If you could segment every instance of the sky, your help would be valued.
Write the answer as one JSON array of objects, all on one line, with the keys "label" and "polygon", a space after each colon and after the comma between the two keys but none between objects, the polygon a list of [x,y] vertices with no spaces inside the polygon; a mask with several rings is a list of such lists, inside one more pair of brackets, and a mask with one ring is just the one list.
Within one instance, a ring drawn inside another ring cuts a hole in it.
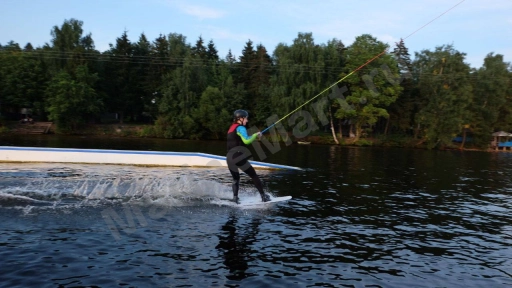
[{"label": "sky", "polygon": [[299,33],[312,33],[316,44],[326,44],[329,40],[338,39],[348,46],[360,35],[369,34],[390,45],[392,50],[399,40],[403,38],[413,60],[415,51],[432,50],[441,45],[452,45],[457,51],[466,53],[466,62],[474,68],[480,68],[487,53],[502,54],[506,62],[512,62],[512,0],[395,0],[391,1],[373,0],[358,1],[352,0],[252,0],[89,0],[0,0],[0,44],[4,45],[11,40],[23,47],[29,42],[36,48],[50,42],[52,26],[61,26],[64,20],[73,18],[83,22],[84,35],[91,33],[97,50],[105,52],[126,30],[130,41],[137,42],[142,32],[151,42],[162,34],[178,33],[186,36],[187,42],[193,45],[200,36],[206,42],[213,40],[221,58],[225,57],[230,49],[235,56],[239,57],[247,41],[251,40],[255,45],[262,44],[271,55],[278,43],[291,45]]}]

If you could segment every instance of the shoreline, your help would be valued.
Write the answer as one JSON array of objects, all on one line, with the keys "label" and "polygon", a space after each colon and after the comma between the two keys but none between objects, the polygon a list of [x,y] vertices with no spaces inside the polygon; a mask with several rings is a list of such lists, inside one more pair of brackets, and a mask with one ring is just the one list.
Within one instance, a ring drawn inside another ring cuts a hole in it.
[{"label": "shoreline", "polygon": [[[52,126],[47,134],[28,134],[11,132],[11,129],[18,123],[8,123],[3,130],[0,129],[0,136],[11,135],[46,135],[51,137],[51,135],[68,136],[91,136],[103,138],[155,139],[186,140],[194,140],[185,138],[168,138],[148,135],[147,130],[152,128],[155,125],[143,124],[90,124],[86,127],[71,133],[56,133],[55,128]],[[346,137],[338,138],[339,144],[336,144],[332,137],[331,132],[320,133],[316,130],[314,134],[299,139],[289,136],[293,144],[304,146],[313,145],[327,145],[351,147],[387,147],[417,149],[429,149],[423,145],[418,145],[414,143],[417,139],[403,135],[391,135],[374,137],[362,138],[355,142]],[[439,148],[433,148],[433,150],[446,151],[468,151],[491,152],[512,152],[512,149],[508,150],[485,149],[473,147],[457,148],[460,144],[455,142],[450,146]],[[193,139],[201,141],[225,141],[225,139]],[[286,142],[278,136],[277,141],[281,143]],[[269,141],[273,141],[266,136]]]}]

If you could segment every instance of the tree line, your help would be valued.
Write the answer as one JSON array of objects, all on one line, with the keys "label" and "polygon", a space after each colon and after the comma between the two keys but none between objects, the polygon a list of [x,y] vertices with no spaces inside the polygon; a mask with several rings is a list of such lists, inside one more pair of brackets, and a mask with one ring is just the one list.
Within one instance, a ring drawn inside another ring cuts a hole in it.
[{"label": "tree line", "polygon": [[[268,127],[271,115],[277,119],[289,113],[322,91],[325,95],[313,104],[304,106],[293,120],[281,122],[287,130],[298,122],[301,130],[316,127],[331,132],[335,140],[349,136],[354,142],[371,135],[404,135],[431,148],[448,145],[456,135],[465,136],[468,131],[474,144],[484,146],[489,142],[491,133],[500,130],[510,131],[512,127],[512,67],[500,54],[488,53],[481,68],[471,68],[465,61],[466,54],[457,50],[451,45],[441,45],[432,50],[417,51],[413,60],[403,40],[391,47],[368,34],[359,35],[348,47],[339,40],[333,39],[321,44],[315,43],[312,33],[299,33],[290,45],[279,43],[271,54],[264,46],[248,40],[238,58],[230,52],[224,57],[220,57],[213,41],[206,42],[201,36],[192,45],[184,35],[173,33],[162,35],[151,41],[142,33],[136,42],[132,42],[125,31],[106,52],[95,50],[92,34],[84,34],[82,21],[70,19],[51,29],[51,42],[35,49],[29,42],[22,48],[13,41],[0,46],[0,112],[3,118],[16,118],[21,108],[30,108],[37,119],[54,121],[59,131],[71,133],[87,124],[105,122],[106,113],[116,113],[119,123],[152,123],[144,132],[144,136],[193,139],[223,139],[235,109],[247,109],[251,115],[251,126]],[[359,67],[377,55],[367,66]]]}]

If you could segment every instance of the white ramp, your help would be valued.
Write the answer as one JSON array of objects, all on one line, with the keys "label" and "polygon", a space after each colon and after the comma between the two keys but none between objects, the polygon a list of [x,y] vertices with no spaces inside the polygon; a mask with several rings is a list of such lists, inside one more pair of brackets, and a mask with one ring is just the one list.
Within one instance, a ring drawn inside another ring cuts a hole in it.
[{"label": "white ramp", "polygon": [[[199,167],[214,167],[227,166],[226,161],[226,157],[203,153],[185,152],[138,151],[130,150],[77,149],[69,148],[51,148],[29,147],[0,146],[0,162],[31,162],[54,163],[69,163],[102,164],[137,165],[158,166]],[[303,170],[297,167],[267,163],[255,161],[249,161],[256,169],[282,169]]]}]

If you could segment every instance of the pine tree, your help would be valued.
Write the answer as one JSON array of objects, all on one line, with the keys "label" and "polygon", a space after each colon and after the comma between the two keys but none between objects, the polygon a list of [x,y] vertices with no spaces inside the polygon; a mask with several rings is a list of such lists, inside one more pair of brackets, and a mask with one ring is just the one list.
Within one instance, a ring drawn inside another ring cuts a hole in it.
[{"label": "pine tree", "polygon": [[256,52],[254,49],[252,40],[248,40],[245,45],[243,51],[242,49],[242,54],[239,58],[238,69],[239,69],[237,82],[243,84],[245,88],[248,91],[250,99],[254,97],[255,91],[251,89],[253,85],[252,84],[252,76],[254,72],[256,65]]},{"label": "pine tree", "polygon": [[209,61],[213,61],[213,63],[215,63],[219,61],[218,51],[217,50],[213,41],[214,40],[210,40],[207,46],[206,55],[206,59]]},{"label": "pine tree", "polygon": [[396,128],[403,133],[410,132],[414,123],[414,116],[421,107],[421,103],[418,99],[414,97],[413,92],[414,85],[412,77],[412,64],[408,50],[402,38],[394,49],[393,56],[397,62],[400,75],[397,85],[400,85],[403,89],[396,101],[389,106],[388,111],[390,115],[386,122],[385,135],[387,133],[391,126]]},{"label": "pine tree", "polygon": [[205,45],[204,47],[204,42],[201,36],[200,36],[195,45],[191,50],[192,52],[192,56],[194,56],[198,59],[204,62],[206,62],[208,59],[207,51]]},{"label": "pine tree", "polygon": [[135,93],[142,101],[144,110],[141,109],[141,116],[147,120],[151,119],[151,116],[156,116],[156,105],[153,104],[154,96],[154,92],[157,90],[151,78],[152,76],[150,71],[151,61],[151,56],[152,45],[148,40],[144,33],[142,33],[139,38],[138,42],[133,45],[133,55],[134,65],[133,69],[135,73],[133,81],[139,84],[134,86],[133,87]]},{"label": "pine tree", "polygon": [[127,116],[129,121],[135,120],[139,117],[143,110],[143,102],[137,91],[137,81],[136,83],[137,72],[134,68],[136,67],[134,55],[134,46],[128,38],[126,30],[122,35],[116,39],[116,45],[110,44],[111,49],[106,52],[110,59],[107,66],[106,83],[107,89],[109,96],[106,100],[107,107],[109,111],[119,113],[119,122],[123,124]]},{"label": "pine tree", "polygon": [[31,108],[33,114],[37,115],[39,119],[45,119],[45,114],[43,110],[44,94],[48,79],[48,72],[43,62],[35,51],[22,51],[17,42],[10,41],[0,51],[0,108],[4,111],[20,111],[20,108]]},{"label": "pine tree", "polygon": [[203,60],[204,64],[206,67],[204,69],[206,74],[207,80],[206,80],[209,86],[217,86],[216,77],[217,72],[218,74],[219,64],[219,58],[217,50],[213,41],[214,40],[210,40],[208,44],[205,56],[205,59]]},{"label": "pine tree", "polygon": [[226,56],[225,60],[230,66],[235,64],[236,63],[236,59],[234,55],[232,53],[231,49],[229,49],[228,54]]},{"label": "pine tree", "polygon": [[27,52],[31,52],[35,50],[34,49],[31,43],[29,41],[25,46],[23,50]]},{"label": "pine tree", "polygon": [[254,61],[255,61],[252,71],[252,75],[247,91],[253,96],[249,100],[248,106],[254,113],[254,123],[259,124],[265,124],[267,117],[271,116],[270,97],[269,93],[265,93],[270,85],[270,79],[272,71],[272,62],[271,58],[268,54],[266,48],[261,44],[257,45]]}]

